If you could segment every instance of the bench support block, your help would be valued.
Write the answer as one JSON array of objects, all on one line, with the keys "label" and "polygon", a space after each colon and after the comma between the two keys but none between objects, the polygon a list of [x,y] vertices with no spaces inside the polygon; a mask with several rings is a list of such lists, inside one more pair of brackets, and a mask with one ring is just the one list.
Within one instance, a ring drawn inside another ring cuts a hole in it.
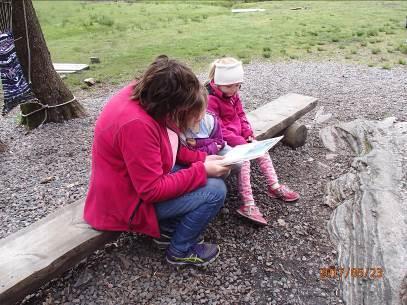
[{"label": "bench support block", "polygon": [[294,149],[304,145],[307,137],[307,130],[306,126],[298,123],[299,122],[294,122],[292,125],[287,128],[284,132],[284,137],[282,141],[285,144],[289,146]]}]

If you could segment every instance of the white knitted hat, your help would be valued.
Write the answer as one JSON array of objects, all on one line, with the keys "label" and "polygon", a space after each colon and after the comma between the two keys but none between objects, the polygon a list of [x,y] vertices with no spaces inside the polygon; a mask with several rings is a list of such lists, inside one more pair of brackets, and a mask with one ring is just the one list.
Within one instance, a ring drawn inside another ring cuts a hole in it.
[{"label": "white knitted hat", "polygon": [[228,85],[243,82],[243,78],[244,74],[242,64],[239,60],[238,62],[225,64],[221,63],[215,63],[214,83],[217,85]]}]

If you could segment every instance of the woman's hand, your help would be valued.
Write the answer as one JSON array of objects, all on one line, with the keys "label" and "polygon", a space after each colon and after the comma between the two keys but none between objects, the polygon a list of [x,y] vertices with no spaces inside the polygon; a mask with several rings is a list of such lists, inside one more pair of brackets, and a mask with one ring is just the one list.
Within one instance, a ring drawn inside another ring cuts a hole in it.
[{"label": "woman's hand", "polygon": [[224,156],[216,155],[207,155],[205,161],[205,162],[207,161],[220,160],[224,159]]},{"label": "woman's hand", "polygon": [[[230,166],[225,166],[219,165],[219,160],[223,159],[223,156],[212,155],[211,156],[207,156],[207,157],[204,163],[205,169],[208,177],[220,177],[226,175],[230,172]],[[219,158],[214,158],[212,157],[217,157]]]}]

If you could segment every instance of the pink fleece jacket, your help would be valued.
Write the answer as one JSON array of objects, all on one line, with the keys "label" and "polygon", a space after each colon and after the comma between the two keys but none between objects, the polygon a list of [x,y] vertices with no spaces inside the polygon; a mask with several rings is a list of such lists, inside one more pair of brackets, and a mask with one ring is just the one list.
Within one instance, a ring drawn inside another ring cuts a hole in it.
[{"label": "pink fleece jacket", "polygon": [[129,85],[113,96],[101,113],[96,123],[92,151],[92,170],[89,187],[84,210],[84,219],[94,228],[99,230],[126,231],[140,232],[155,237],[159,237],[159,228],[154,206],[155,203],[178,197],[206,184],[207,177],[203,162],[206,158],[206,153],[191,151],[180,144],[176,158],[177,163],[190,165],[189,167],[174,173],[170,173],[173,163],[173,154],[167,131],[166,124],[155,120],[145,112],[138,102],[131,99],[132,85]]},{"label": "pink fleece jacket", "polygon": [[231,97],[225,97],[221,91],[216,86],[212,81],[206,87],[209,93],[208,100],[208,109],[218,117],[222,130],[223,137],[227,144],[233,147],[238,145],[247,143],[247,138],[253,135],[253,132],[244,112],[240,98],[237,93]]}]

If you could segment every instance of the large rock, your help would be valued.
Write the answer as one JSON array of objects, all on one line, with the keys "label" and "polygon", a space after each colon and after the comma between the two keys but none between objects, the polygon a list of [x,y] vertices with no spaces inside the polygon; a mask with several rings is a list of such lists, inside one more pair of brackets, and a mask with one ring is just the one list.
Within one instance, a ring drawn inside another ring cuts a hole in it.
[{"label": "large rock", "polygon": [[[380,267],[383,271],[383,277],[374,279],[365,278],[350,274],[345,279],[343,274],[340,284],[343,299],[348,305],[369,304],[407,304],[407,186],[407,123],[396,123],[394,118],[389,118],[379,122],[373,121],[357,120],[326,128],[321,131],[321,138],[325,146],[333,152],[338,153],[347,146],[351,148],[356,155],[348,173],[329,183],[326,189],[325,204],[336,208],[332,214],[328,225],[328,229],[332,239],[337,246],[338,252],[338,267],[349,268],[369,268]],[[368,276],[373,274],[369,271]]]}]

